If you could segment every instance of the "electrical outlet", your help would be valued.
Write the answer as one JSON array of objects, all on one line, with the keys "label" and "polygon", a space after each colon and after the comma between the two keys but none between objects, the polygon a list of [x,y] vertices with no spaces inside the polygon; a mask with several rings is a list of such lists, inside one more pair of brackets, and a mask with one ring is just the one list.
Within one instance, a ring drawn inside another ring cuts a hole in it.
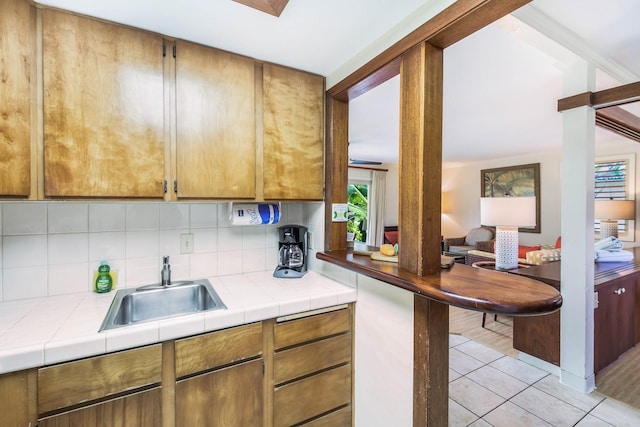
[{"label": "electrical outlet", "polygon": [[192,232],[187,234],[181,234],[180,237],[180,253],[183,254],[189,254],[193,253],[193,236]]},{"label": "electrical outlet", "polygon": [[307,231],[307,241],[308,249],[314,249],[314,242],[313,235],[311,231]]}]

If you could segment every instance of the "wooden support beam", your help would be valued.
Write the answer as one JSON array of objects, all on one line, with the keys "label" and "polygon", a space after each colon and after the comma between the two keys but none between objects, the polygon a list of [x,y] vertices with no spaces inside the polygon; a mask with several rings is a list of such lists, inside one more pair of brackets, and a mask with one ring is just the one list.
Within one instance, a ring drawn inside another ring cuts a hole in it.
[{"label": "wooden support beam", "polygon": [[[440,270],[440,222],[442,154],[443,50],[425,42],[403,55],[401,69],[400,99],[401,111],[399,179],[401,183],[399,202],[399,268],[418,275],[434,274]],[[448,424],[448,355],[448,306],[421,296],[414,297],[414,376],[413,426],[443,426]]]},{"label": "wooden support beam", "polygon": [[603,108],[596,111],[596,125],[630,139],[640,143],[640,117],[633,114],[628,111],[616,106],[616,107]]},{"label": "wooden support beam", "polygon": [[351,88],[355,87],[371,75],[395,60],[409,50],[425,41],[443,49],[449,46],[511,12],[529,3],[532,0],[458,0],[450,6],[387,49],[331,88],[328,93],[333,97],[344,100],[352,99],[351,95],[357,95],[358,91],[347,93]]},{"label": "wooden support beam", "polygon": [[277,17],[279,17],[286,6],[289,0],[232,0],[238,3],[248,6],[255,9]]},{"label": "wooden support beam", "polygon": [[566,110],[583,106],[589,106],[598,109],[621,105],[638,101],[640,101],[640,82],[636,82],[616,87],[609,89],[596,92],[587,92],[563,98],[558,101],[558,112],[566,111]]},{"label": "wooden support beam", "polygon": [[448,358],[449,306],[416,294],[414,298],[414,389],[413,427],[440,426],[448,426],[448,382],[449,362]]},{"label": "wooden support beam", "polygon": [[347,203],[348,167],[348,103],[326,96],[326,126],[325,151],[325,236],[324,246],[325,251],[346,249],[346,236],[347,228],[345,222],[332,222],[332,203]]},{"label": "wooden support beam", "polygon": [[399,180],[401,187],[399,193],[399,267],[417,275],[433,274],[440,270],[441,203],[442,161],[442,109],[443,87],[443,50],[424,42],[402,56],[400,92],[400,147]]}]

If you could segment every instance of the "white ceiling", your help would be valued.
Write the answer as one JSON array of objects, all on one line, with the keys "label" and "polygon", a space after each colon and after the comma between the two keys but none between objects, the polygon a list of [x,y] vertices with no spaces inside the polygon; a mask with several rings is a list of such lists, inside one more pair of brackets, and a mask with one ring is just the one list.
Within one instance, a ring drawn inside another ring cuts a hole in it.
[{"label": "white ceiling", "polygon": [[[603,72],[598,72],[598,89],[640,80],[640,0],[535,0],[513,14],[445,50],[443,130],[443,158],[448,164],[521,154],[560,146],[561,140],[561,114],[556,112],[556,100],[563,97],[561,64],[573,57],[572,51],[595,63]],[[450,4],[454,0],[290,0],[280,17],[275,17],[229,0],[36,0],[41,3],[199,43],[327,76],[328,88]],[[392,162],[397,158],[398,122],[398,81],[394,79],[353,101],[350,110],[350,154],[352,158]],[[599,131],[598,139],[612,138],[607,131]],[[560,42],[562,46],[541,35],[539,31]]]}]

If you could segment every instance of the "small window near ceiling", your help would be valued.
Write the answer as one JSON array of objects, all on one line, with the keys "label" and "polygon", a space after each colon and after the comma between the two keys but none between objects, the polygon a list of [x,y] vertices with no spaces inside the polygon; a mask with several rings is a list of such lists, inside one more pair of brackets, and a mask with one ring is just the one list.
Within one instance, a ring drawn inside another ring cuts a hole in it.
[{"label": "small window near ceiling", "polygon": [[347,231],[354,234],[354,241],[366,242],[367,235],[368,201],[369,185],[364,183],[348,183],[347,196],[349,216],[347,227]]},{"label": "small window near ceiling", "polygon": [[[622,155],[615,157],[599,158],[595,164],[595,180],[594,197],[596,201],[601,200],[628,200],[632,199],[635,192],[634,188],[635,164],[633,155]],[[633,222],[626,220],[618,220],[618,237],[624,240],[633,240],[634,237]],[[601,218],[595,218],[595,229],[596,233],[600,233],[600,222]]]}]

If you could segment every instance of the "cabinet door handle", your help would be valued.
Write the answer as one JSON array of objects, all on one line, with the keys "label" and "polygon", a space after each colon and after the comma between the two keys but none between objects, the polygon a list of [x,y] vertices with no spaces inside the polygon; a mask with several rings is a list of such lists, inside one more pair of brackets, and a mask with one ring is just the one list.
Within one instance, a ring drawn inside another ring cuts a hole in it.
[{"label": "cabinet door handle", "polygon": [[624,288],[619,288],[615,290],[614,291],[614,292],[616,295],[620,295],[626,292],[626,289]]}]

